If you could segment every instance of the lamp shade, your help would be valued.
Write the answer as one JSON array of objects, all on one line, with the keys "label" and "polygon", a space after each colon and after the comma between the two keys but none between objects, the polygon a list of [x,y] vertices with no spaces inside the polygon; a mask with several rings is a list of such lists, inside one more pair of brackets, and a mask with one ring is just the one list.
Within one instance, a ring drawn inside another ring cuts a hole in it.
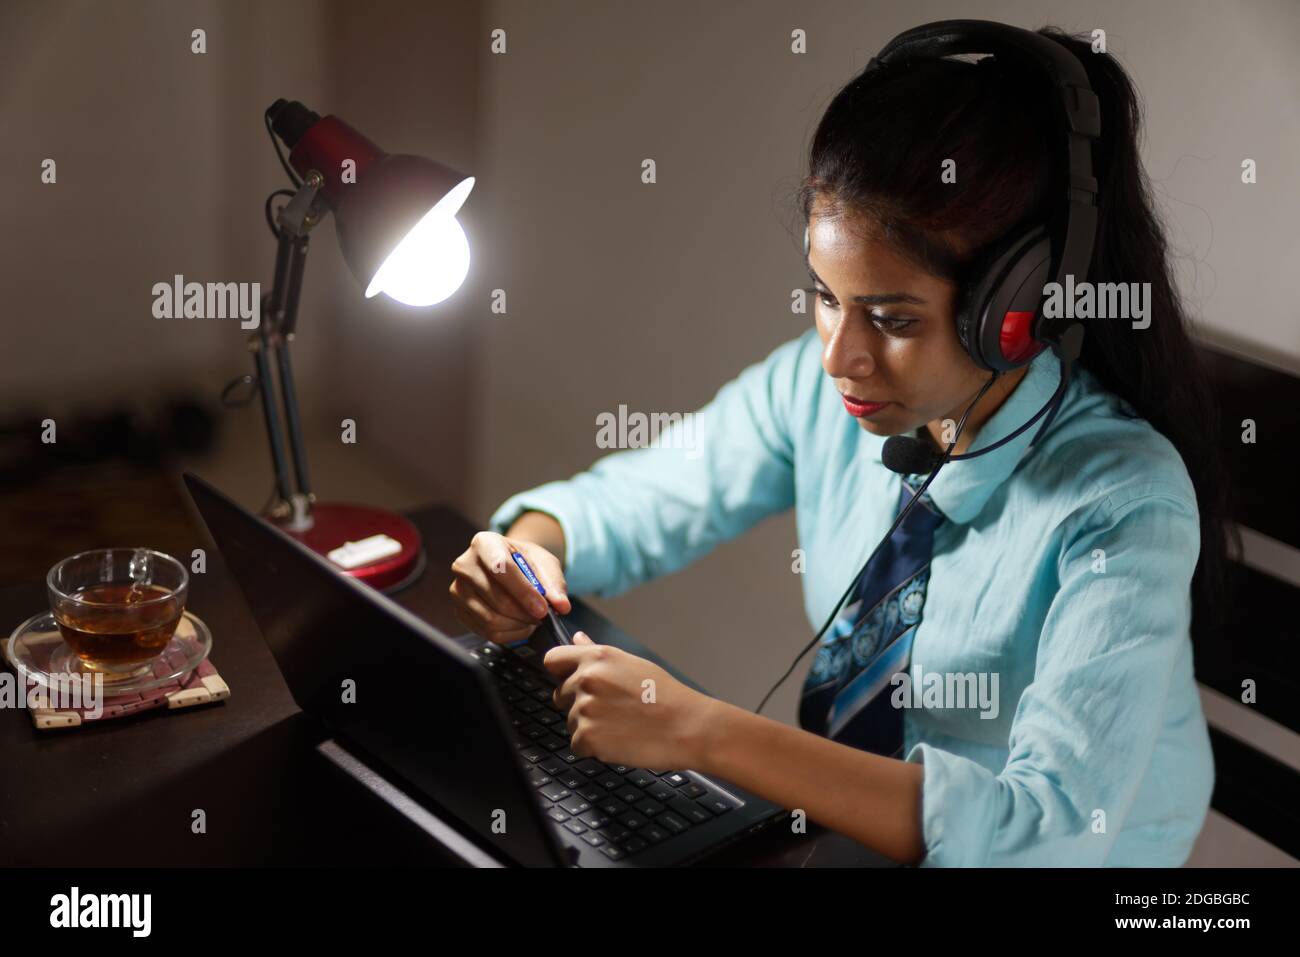
[{"label": "lamp shade", "polygon": [[277,101],[270,110],[273,130],[290,149],[289,163],[304,179],[314,170],[322,175],[321,194],[334,215],[343,258],[370,298],[382,292],[408,305],[425,306],[444,300],[458,289],[468,272],[470,246],[456,215],[472,189],[475,180],[448,166],[420,156],[387,153],[336,116],[320,117],[298,102]]}]

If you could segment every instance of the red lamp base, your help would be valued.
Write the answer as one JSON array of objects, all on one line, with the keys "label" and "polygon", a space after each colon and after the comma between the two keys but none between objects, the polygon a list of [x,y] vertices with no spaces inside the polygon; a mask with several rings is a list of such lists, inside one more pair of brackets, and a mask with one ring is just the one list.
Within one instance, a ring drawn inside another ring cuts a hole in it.
[{"label": "red lamp base", "polygon": [[399,553],[350,569],[330,563],[339,573],[348,575],[385,593],[395,592],[416,580],[423,571],[425,560],[420,534],[413,524],[401,515],[381,509],[362,505],[317,502],[311,508],[312,527],[300,532],[280,523],[280,528],[328,560],[328,553],[348,542],[383,534],[397,540],[402,547]]}]

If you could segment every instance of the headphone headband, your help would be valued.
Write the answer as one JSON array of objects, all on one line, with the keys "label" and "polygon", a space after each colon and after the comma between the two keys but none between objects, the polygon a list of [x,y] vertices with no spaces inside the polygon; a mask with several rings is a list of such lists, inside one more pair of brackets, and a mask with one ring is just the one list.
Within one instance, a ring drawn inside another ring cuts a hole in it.
[{"label": "headphone headband", "polygon": [[[1064,284],[1067,273],[1082,281],[1089,270],[1096,233],[1098,184],[1093,172],[1092,142],[1101,136],[1100,106],[1081,61],[1066,47],[1039,33],[992,21],[959,19],[933,22],[912,28],[891,39],[868,64],[863,74],[921,59],[984,53],[1027,67],[1042,74],[1051,86],[1064,147],[1066,176],[1064,193],[1059,196],[1049,237],[1051,248],[1051,280]],[[1032,335],[1035,340],[1057,343],[1070,324],[1069,320],[1058,321],[1048,328],[1039,308],[1034,317]],[[1011,367],[1019,362],[989,364],[977,341],[972,346],[976,359],[992,368]]]}]

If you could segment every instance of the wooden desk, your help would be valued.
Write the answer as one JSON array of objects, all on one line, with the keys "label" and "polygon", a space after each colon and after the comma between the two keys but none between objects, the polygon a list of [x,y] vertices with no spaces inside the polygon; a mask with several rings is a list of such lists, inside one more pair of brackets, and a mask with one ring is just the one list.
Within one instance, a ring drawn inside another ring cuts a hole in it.
[{"label": "wooden desk", "polygon": [[[208,623],[215,637],[212,659],[233,691],[227,702],[180,713],[153,711],[74,729],[36,732],[26,714],[0,710],[0,864],[58,866],[319,865],[416,865],[454,862],[444,846],[316,753],[324,733],[297,708],[220,555],[191,509],[187,528],[177,528],[174,540],[208,552],[207,572],[192,577],[189,608]],[[409,513],[424,538],[429,566],[420,580],[394,598],[447,634],[461,634],[447,591],[450,563],[464,548],[476,528],[456,511],[436,505]],[[892,863],[837,835],[815,830],[797,837],[776,826],[714,856],[704,863],[720,866],[887,866]],[[42,583],[0,589],[0,632],[6,640],[11,627],[48,606]],[[657,656],[601,618],[600,639],[657,661]],[[206,812],[206,834],[193,834],[190,826],[196,809]],[[101,531],[87,536],[83,549],[105,545]],[[180,485],[175,492],[189,506]]]}]

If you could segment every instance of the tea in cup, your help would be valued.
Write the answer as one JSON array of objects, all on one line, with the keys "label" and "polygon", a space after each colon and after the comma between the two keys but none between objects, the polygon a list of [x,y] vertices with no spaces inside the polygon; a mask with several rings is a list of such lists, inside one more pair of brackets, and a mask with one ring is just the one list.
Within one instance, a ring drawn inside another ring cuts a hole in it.
[{"label": "tea in cup", "polygon": [[46,580],[52,613],[63,638],[87,671],[123,676],[140,670],[160,654],[170,641],[183,613],[188,591],[188,573],[181,563],[169,555],[147,548],[108,548],[84,552],[64,559],[51,568]]}]

